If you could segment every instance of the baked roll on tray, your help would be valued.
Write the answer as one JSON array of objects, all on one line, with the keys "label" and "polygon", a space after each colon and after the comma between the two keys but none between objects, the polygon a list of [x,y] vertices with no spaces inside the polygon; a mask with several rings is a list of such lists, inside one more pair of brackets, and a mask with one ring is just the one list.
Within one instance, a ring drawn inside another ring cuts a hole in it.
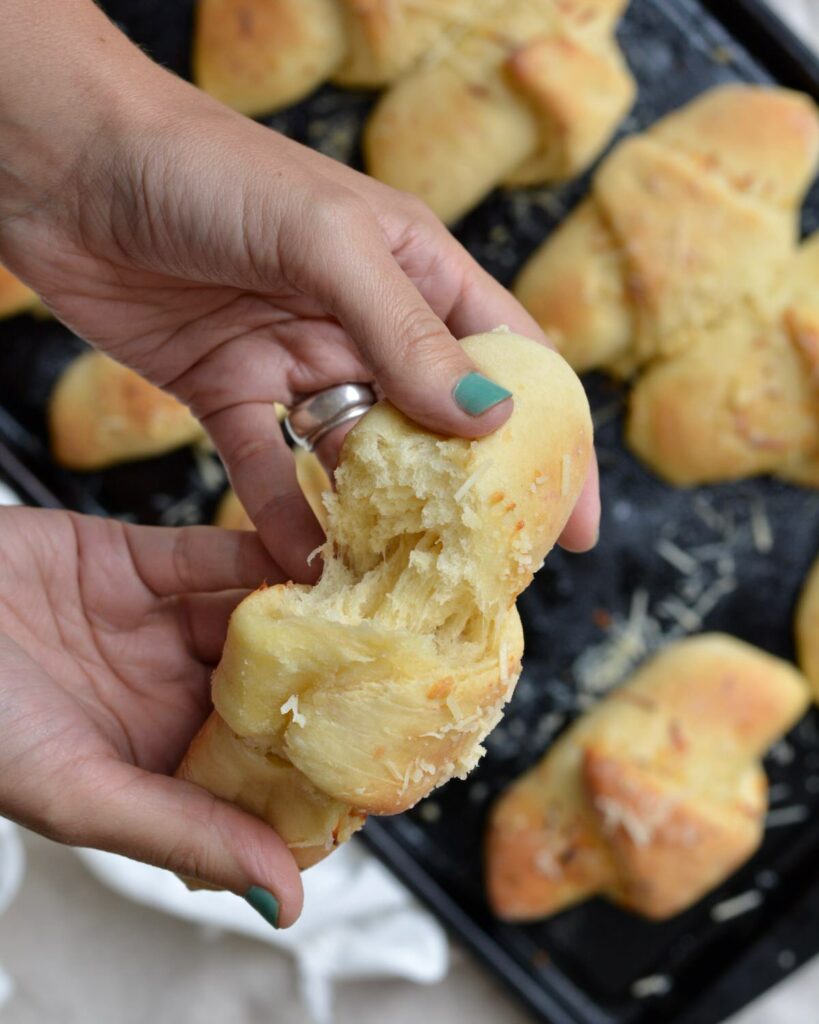
[{"label": "baked roll on tray", "polygon": [[349,87],[390,87],[370,118],[363,138],[367,172],[390,185],[421,197],[444,221],[455,221],[501,183],[524,185],[569,179],[587,167],[604,147],[633,103],[636,87],[613,34],[628,0],[302,0],[199,0],[194,47],[194,79],[205,91],[246,114],[258,116],[302,99],[327,78]]},{"label": "baked roll on tray", "polygon": [[592,433],[587,399],[576,376],[556,353],[520,336],[500,331],[468,338],[463,345],[480,370],[513,392],[515,405],[511,419],[495,433],[478,441],[439,437],[414,425],[387,402],[378,403],[353,429],[344,443],[336,476],[336,492],[326,498],[328,521],[322,580],[314,587],[289,584],[259,589],[234,611],[221,661],[213,678],[214,712],[190,746],[177,774],[261,817],[283,837],[303,868],[320,860],[361,826],[368,814],[395,814],[408,808],[451,777],[468,773],[484,751],[480,743],[497,722],[519,675],[523,638],[515,601],[557,539],[582,488],[591,457]]},{"label": "baked roll on tray", "polygon": [[40,303],[36,294],[32,291],[0,264],[0,320],[27,311]]},{"label": "baked roll on tray", "polygon": [[483,5],[481,15],[456,36],[451,37],[399,81],[382,98],[367,123],[364,136],[365,165],[369,174],[390,185],[421,197],[443,221],[454,222],[501,184],[521,186],[571,179],[596,159],[633,103],[636,87],[613,35],[627,0],[589,0],[567,3],[560,0],[494,0]]},{"label": "baked roll on tray", "polygon": [[633,678],[584,715],[550,748],[543,759],[502,793],[491,812],[486,841],[486,883],[490,903],[497,915],[509,921],[528,921],[548,916],[599,893],[628,909],[652,919],[665,919],[687,908],[719,884],[753,854],[762,839],[767,808],[767,780],[759,760],[769,746],[796,722],[808,705],[807,681],[790,665],[738,640],[717,633],[676,642],[652,658]]},{"label": "baked roll on tray", "polygon": [[60,376],[49,398],[48,417],[52,455],[61,466],[80,471],[94,471],[119,463],[156,456],[202,439],[205,433],[188,409],[174,398],[148,382],[133,371],[94,349],[80,355],[70,363]]},{"label": "baked roll on tray", "polygon": [[352,88],[374,88],[386,86],[411,67],[442,38],[479,19],[489,0],[198,0],[193,51],[194,82],[211,95],[243,113],[257,117],[303,99],[327,79]]},{"label": "baked roll on tray", "polygon": [[799,208],[816,171],[819,154],[819,118],[811,98],[782,89],[731,84],[710,91],[645,132],[620,143],[596,173],[590,195],[530,260],[517,280],[514,291],[578,372],[600,367],[618,377],[633,378],[626,429],[627,444],[649,467],[673,484],[684,486],[768,473],[815,487],[819,481],[819,235],[798,246]]}]

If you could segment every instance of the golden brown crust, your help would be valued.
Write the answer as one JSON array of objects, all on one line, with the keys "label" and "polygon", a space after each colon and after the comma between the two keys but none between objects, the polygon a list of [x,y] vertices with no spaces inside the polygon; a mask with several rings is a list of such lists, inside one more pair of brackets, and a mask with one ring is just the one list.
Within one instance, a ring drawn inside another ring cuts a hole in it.
[{"label": "golden brown crust", "polygon": [[99,352],[91,351],[78,356],[60,376],[49,400],[48,413],[52,452],[57,462],[71,469],[92,471],[121,462],[156,456],[204,437],[202,428],[187,409],[174,398],[150,384],[137,374]]},{"label": "golden brown crust", "polygon": [[539,182],[569,177],[583,169],[597,155],[632,102],[635,86],[613,42],[613,30],[622,4],[595,2],[578,5],[549,1],[535,5],[528,0],[485,3],[482,13],[431,58],[403,77],[382,100],[369,120],[363,141],[368,172],[388,184],[421,197],[444,221],[455,221],[501,182]]},{"label": "golden brown crust", "polygon": [[809,243],[797,250],[798,206],[814,174],[819,154],[819,117],[810,99],[785,90],[729,85],[709,92],[648,131],[620,144],[595,176],[592,195],[524,267],[514,290],[576,369],[603,368],[621,377],[641,372],[632,394],[626,438],[634,451],[667,480],[682,485],[730,479],[768,472],[809,483],[819,478],[818,306],[812,296],[819,282],[818,245]]},{"label": "golden brown crust", "polygon": [[632,679],[576,722],[533,769],[514,782],[493,807],[487,837],[487,891],[496,914],[511,921],[546,917],[580,900],[600,893],[640,914],[659,920],[682,911],[723,880],[755,851],[762,835],[768,785],[758,760],[770,744],[805,711],[808,693],[805,680],[790,665],[729,637],[712,633],[673,644],[647,663]]},{"label": "golden brown crust", "polygon": [[0,264],[0,319],[13,316],[26,311],[38,303],[38,297],[12,274]]},{"label": "golden brown crust", "polygon": [[[591,433],[587,402],[577,379],[556,353],[507,332],[476,336],[463,344],[480,369],[515,393],[515,413],[498,432],[476,442],[441,438],[422,430],[384,402],[372,409],[347,436],[336,476],[337,493],[325,499],[330,514],[322,580],[313,588],[291,585],[260,589],[235,611],[212,689],[216,712],[237,744],[246,744],[309,780],[321,797],[360,813],[392,814],[407,808],[454,775],[469,772],[482,752],[481,741],[498,720],[519,673],[524,639],[514,601],[559,535],[582,486],[591,455]],[[202,739],[185,777],[209,785],[197,766],[208,764],[208,779],[238,776],[228,756]],[[323,850],[331,840],[318,817],[312,845]],[[302,792],[277,796],[279,808],[311,799]],[[288,843],[294,832],[281,816],[275,826]],[[548,444],[531,445],[532,435],[548,439]]]}]

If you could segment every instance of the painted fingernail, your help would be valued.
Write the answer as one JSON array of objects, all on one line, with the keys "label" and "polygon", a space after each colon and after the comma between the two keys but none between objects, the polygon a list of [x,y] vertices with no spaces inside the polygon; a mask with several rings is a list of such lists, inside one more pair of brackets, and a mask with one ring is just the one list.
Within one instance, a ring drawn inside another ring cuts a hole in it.
[{"label": "painted fingernail", "polygon": [[463,411],[472,416],[479,416],[494,406],[511,397],[512,393],[476,371],[463,376],[454,389],[453,396],[457,404]]},{"label": "painted fingernail", "polygon": [[244,896],[245,901],[265,919],[274,929],[278,928],[280,909],[279,901],[268,891],[258,886],[251,886]]}]

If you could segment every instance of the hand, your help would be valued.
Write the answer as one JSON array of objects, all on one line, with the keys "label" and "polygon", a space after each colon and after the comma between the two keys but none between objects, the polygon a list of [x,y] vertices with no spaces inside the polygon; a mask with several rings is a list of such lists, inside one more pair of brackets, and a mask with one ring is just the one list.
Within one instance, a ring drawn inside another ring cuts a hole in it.
[{"label": "hand", "polygon": [[284,927],[298,918],[302,897],[299,872],[286,846],[267,825],[200,788],[170,777],[209,711],[210,673],[220,654],[230,612],[250,587],[266,576],[275,583],[284,578],[254,534],[202,527],[177,530],[133,526],[60,512],[0,508],[0,813],[61,842],[111,850],[243,895],[254,884],[274,893],[281,905],[280,922]]},{"label": "hand", "polygon": [[[344,381],[371,381],[412,419],[443,434],[476,437],[498,428],[512,410],[497,394],[485,412],[470,415],[452,397],[457,383],[474,368],[454,339],[503,324],[546,343],[537,325],[504,288],[483,271],[422,204],[240,117],[154,65],[111,26],[89,1],[71,0],[71,21],[57,0],[9,0],[0,19],[0,98],[18,114],[18,132],[0,131],[0,257],[38,291],[61,319],[81,335],[188,403],[207,428],[227,465],[231,480],[272,554],[292,578],[310,579],[305,556],[322,542],[321,531],[298,490],[293,462],[274,417],[273,399],[288,405],[301,396]],[[594,472],[561,541],[565,547],[581,551],[595,542],[600,506]],[[38,46],[37,77],[29,89],[12,56],[27,48],[25,26],[35,24]],[[46,84],[39,72],[45,60],[50,70]]]}]

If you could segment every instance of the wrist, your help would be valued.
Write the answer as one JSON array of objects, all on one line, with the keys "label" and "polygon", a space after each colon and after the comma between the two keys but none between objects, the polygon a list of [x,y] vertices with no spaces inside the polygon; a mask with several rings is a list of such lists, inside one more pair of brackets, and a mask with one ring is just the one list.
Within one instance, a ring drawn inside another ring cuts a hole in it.
[{"label": "wrist", "polygon": [[140,93],[160,71],[108,21],[91,0],[5,0],[0,7],[0,259],[20,234],[21,222],[35,220],[51,226],[72,221],[79,205],[90,197],[95,184],[110,176],[119,141],[125,137],[132,109],[140,103]]}]

